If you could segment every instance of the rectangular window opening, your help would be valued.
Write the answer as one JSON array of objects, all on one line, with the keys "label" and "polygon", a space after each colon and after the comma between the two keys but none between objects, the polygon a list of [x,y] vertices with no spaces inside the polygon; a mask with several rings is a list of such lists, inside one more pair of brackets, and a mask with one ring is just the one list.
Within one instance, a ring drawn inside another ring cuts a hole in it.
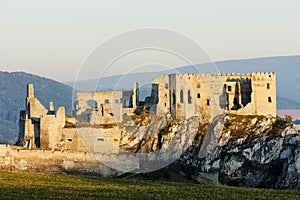
[{"label": "rectangular window opening", "polygon": [[268,102],[271,103],[272,103],[272,101],[271,97],[268,97]]},{"label": "rectangular window opening", "polygon": [[183,90],[180,90],[180,103],[183,103]]},{"label": "rectangular window opening", "polygon": [[192,99],[190,90],[188,90],[188,103],[191,104],[192,103]]}]

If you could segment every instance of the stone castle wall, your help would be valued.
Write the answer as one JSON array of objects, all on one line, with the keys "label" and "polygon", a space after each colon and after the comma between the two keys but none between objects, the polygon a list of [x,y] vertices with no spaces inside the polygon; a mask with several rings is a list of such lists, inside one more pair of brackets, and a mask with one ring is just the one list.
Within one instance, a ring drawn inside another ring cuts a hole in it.
[{"label": "stone castle wall", "polygon": [[135,90],[131,91],[108,91],[86,92],[77,92],[76,98],[74,115],[78,118],[82,120],[86,121],[92,124],[103,124],[118,123],[122,122],[122,115],[126,114],[130,115],[136,110],[138,102],[138,86],[136,82],[134,85]]},{"label": "stone castle wall", "polygon": [[90,153],[86,152],[51,151],[47,150],[22,150],[14,148],[8,146],[0,145],[0,169],[9,170],[27,171],[47,173],[77,172],[84,173],[101,173],[103,167]]}]

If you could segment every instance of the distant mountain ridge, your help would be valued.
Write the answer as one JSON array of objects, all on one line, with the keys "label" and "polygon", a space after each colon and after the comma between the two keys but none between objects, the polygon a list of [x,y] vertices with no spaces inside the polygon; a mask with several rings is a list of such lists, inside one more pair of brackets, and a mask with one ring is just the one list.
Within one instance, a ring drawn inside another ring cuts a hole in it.
[{"label": "distant mountain ridge", "polygon": [[[218,72],[223,73],[240,73],[263,72],[276,72],[277,76],[277,100],[278,109],[300,109],[300,60],[300,56],[278,56],[276,57],[254,58],[238,60],[219,61],[214,63],[199,64],[194,67],[190,66],[186,66],[159,72],[150,72],[112,76],[108,77],[104,77],[99,80],[98,79],[84,80],[86,81],[66,82],[65,84],[72,86],[74,85],[76,89],[86,91],[95,90],[97,85],[97,90],[131,90],[134,81],[138,81],[141,86],[148,84],[147,89],[152,81],[152,77],[160,74],[179,73],[214,73]],[[142,88],[142,93],[149,94],[149,91],[145,92]]]},{"label": "distant mountain ridge", "polygon": [[6,140],[13,141],[17,138],[18,134],[18,124],[19,112],[25,108],[25,103],[27,84],[30,83],[34,84],[35,91],[35,95],[41,102],[47,109],[50,101],[53,101],[56,109],[60,105],[66,106],[66,112],[70,113],[72,105],[72,88],[68,86],[50,79],[41,77],[27,73],[23,72],[0,72],[0,141]]}]

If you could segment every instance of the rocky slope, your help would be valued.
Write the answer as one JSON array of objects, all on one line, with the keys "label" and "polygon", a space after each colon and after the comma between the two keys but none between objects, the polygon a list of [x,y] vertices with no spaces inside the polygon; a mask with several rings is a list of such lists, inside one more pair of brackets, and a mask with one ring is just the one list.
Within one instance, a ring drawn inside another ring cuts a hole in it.
[{"label": "rocky slope", "polygon": [[[290,125],[290,119],[277,119],[259,116],[246,116],[224,115],[218,117],[209,125],[201,120],[199,117],[194,117],[179,124],[174,122],[169,118],[154,119],[149,116],[144,117],[135,121],[138,125],[124,126],[120,143],[120,148],[126,151],[138,153],[151,153],[155,155],[151,160],[160,160],[167,161],[163,164],[174,163],[181,171],[193,177],[197,180],[203,180],[203,176],[218,184],[233,186],[246,187],[279,188],[300,189],[300,129],[295,125]],[[148,167],[153,164],[147,163]]]}]

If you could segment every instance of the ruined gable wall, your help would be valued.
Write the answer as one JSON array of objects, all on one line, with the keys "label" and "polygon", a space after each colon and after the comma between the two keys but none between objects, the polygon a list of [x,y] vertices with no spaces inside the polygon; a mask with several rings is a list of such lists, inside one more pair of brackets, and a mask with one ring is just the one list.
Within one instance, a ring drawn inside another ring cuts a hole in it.
[{"label": "ruined gable wall", "polygon": [[62,136],[60,144],[62,148],[62,150],[67,150],[73,152],[87,152],[87,150],[79,134],[78,133],[77,128],[63,128],[62,132]]},{"label": "ruined gable wall", "polygon": [[[93,98],[93,93],[91,92],[77,92],[76,96],[75,107],[75,112],[76,116],[80,116],[81,117],[81,113],[82,114],[89,108],[88,104],[88,100],[92,100]],[[85,115],[82,116],[83,118]],[[85,120],[87,120],[86,118]]]},{"label": "ruined gable wall", "polygon": [[27,98],[27,114],[29,114],[30,118],[38,118],[42,115],[46,115],[48,111],[40,102],[37,98]]}]

